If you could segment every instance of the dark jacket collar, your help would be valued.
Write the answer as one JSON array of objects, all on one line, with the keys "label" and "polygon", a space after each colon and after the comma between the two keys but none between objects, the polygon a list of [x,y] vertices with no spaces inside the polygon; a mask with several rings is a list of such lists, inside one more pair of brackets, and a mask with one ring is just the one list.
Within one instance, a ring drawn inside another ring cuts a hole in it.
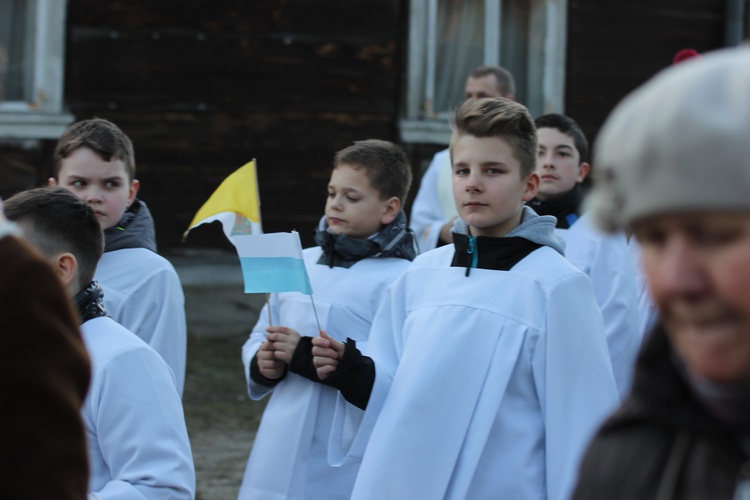
[{"label": "dark jacket collar", "polygon": [[148,208],[144,202],[136,198],[129,208],[126,210],[118,224],[104,231],[105,239],[105,252],[129,248],[145,248],[154,252],[157,251],[153,218]]},{"label": "dark jacket collar", "polygon": [[576,184],[574,188],[560,198],[544,201],[535,198],[529,201],[528,205],[534,209],[540,215],[551,215],[557,217],[557,228],[566,229],[573,225],[579,217],[583,198],[583,193],[580,184]]},{"label": "dark jacket collar", "polygon": [[331,266],[350,268],[355,263],[367,257],[392,257],[405,259],[411,261],[416,257],[417,253],[416,241],[412,230],[406,226],[406,216],[402,210],[393,221],[381,229],[378,233],[367,239],[353,238],[343,234],[334,234],[329,230],[325,215],[321,220],[315,234],[315,241],[323,250],[323,254],[317,263]]}]

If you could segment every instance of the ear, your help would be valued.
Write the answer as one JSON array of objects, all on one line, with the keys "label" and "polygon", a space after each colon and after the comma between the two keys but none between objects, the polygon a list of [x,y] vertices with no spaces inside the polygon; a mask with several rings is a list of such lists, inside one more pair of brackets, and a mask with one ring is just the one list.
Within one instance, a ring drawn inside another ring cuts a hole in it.
[{"label": "ear", "polygon": [[386,225],[392,222],[396,217],[399,213],[401,209],[401,200],[397,197],[394,196],[385,201],[384,210],[383,214],[381,216],[381,224]]},{"label": "ear", "polygon": [[590,166],[588,163],[584,162],[579,165],[578,175],[576,179],[577,183],[578,183],[582,182],[589,173],[590,171]]},{"label": "ear", "polygon": [[127,207],[130,207],[134,201],[137,195],[140,185],[139,181],[137,179],[133,179],[130,186],[129,190],[129,194],[127,203]]},{"label": "ear", "polygon": [[536,171],[532,171],[529,175],[525,181],[525,189],[522,198],[524,202],[529,201],[537,195],[540,183],[540,176]]},{"label": "ear", "polygon": [[57,182],[55,178],[54,177],[50,177],[48,180],[48,185],[51,186],[57,186]]},{"label": "ear", "polygon": [[77,293],[78,283],[78,270],[77,261],[74,255],[68,252],[64,252],[54,257],[50,260],[54,270],[63,283],[68,289],[73,294]]}]

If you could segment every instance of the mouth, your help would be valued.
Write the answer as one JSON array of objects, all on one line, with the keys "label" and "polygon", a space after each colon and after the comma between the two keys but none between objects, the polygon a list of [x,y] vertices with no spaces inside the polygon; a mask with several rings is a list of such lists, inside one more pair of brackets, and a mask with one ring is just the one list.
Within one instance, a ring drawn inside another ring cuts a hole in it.
[{"label": "mouth", "polygon": [[551,175],[543,175],[542,177],[541,175],[541,180],[544,180],[553,181],[558,179],[555,176]]},{"label": "mouth", "polygon": [[334,217],[328,217],[328,224],[331,225],[335,225],[344,223],[345,221],[342,219]]}]

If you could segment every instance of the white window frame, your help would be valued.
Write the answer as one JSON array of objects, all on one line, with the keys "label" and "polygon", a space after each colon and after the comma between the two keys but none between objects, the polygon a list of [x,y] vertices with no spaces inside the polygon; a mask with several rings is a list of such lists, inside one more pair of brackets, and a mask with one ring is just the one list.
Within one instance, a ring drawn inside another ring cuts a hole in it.
[{"label": "white window frame", "polygon": [[67,6],[67,0],[27,0],[34,20],[34,29],[26,33],[33,45],[33,89],[31,102],[13,101],[0,103],[0,139],[56,139],[75,118],[63,110],[65,46],[65,29]]},{"label": "white window frame", "polygon": [[[435,86],[437,0],[410,0],[406,100],[399,124],[401,140],[406,143],[448,144],[450,140],[450,126],[444,119],[429,117]],[[564,113],[564,93],[567,29],[568,0],[528,0],[531,8],[530,31],[535,34],[529,45],[528,82],[526,104],[533,116],[548,113]],[[500,30],[495,28],[502,25],[502,0],[485,0],[485,16],[484,65],[502,65],[500,58]]]}]

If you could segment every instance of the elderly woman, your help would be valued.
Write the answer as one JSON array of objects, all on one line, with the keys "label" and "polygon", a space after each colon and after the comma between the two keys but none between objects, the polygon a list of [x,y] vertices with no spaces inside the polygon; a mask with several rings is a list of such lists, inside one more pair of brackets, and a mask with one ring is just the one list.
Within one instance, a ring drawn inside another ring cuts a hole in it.
[{"label": "elderly woman", "polygon": [[600,133],[595,161],[601,177],[590,202],[601,224],[610,229],[626,227],[632,230],[642,251],[644,270],[661,319],[645,341],[637,363],[633,391],[595,437],[583,462],[575,499],[645,499],[662,498],[729,499],[750,498],[750,241],[750,48],[722,50],[670,68],[625,99],[608,119]]}]

